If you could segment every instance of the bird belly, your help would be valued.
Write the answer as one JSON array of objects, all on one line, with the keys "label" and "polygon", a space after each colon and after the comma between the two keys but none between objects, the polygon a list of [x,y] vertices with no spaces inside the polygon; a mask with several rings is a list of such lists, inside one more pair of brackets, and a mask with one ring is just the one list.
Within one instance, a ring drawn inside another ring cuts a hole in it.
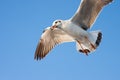
[{"label": "bird belly", "polygon": [[84,30],[80,27],[75,25],[69,25],[65,27],[64,31],[69,35],[75,39],[79,40],[84,41],[85,35],[87,37],[88,36],[88,32]]}]

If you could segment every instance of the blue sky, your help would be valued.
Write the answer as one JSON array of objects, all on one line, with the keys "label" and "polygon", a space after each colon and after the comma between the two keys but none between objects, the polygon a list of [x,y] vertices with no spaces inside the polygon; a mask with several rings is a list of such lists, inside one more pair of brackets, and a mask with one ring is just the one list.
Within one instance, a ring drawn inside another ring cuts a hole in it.
[{"label": "blue sky", "polygon": [[43,30],[48,26],[51,26],[52,22],[57,19],[69,19],[76,11],[78,7],[80,0],[46,0],[0,0],[0,80],[120,80],[120,41],[120,7],[120,0],[116,0],[111,4],[105,7],[102,11],[96,22],[91,30],[101,30],[103,34],[103,38],[101,44],[96,51],[88,56],[86,56],[82,54],[77,52],[76,49],[75,43],[68,43],[62,44],[54,48],[43,60],[39,61],[35,61],[34,58],[34,54],[36,47],[41,35]]}]

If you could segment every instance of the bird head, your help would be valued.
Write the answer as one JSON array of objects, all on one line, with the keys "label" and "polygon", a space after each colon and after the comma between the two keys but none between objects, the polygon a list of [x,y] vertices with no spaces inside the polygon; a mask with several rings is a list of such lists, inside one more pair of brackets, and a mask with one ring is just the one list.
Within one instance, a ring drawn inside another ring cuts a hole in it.
[{"label": "bird head", "polygon": [[62,20],[55,20],[52,25],[51,29],[58,28],[60,29],[62,26]]}]

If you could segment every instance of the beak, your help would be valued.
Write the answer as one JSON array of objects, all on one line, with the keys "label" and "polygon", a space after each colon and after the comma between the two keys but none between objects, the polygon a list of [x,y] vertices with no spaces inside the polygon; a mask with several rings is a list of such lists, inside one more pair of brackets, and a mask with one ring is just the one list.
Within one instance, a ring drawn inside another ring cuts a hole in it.
[{"label": "beak", "polygon": [[56,28],[56,25],[52,25],[54,26],[51,26],[51,30],[55,30],[53,29]]}]

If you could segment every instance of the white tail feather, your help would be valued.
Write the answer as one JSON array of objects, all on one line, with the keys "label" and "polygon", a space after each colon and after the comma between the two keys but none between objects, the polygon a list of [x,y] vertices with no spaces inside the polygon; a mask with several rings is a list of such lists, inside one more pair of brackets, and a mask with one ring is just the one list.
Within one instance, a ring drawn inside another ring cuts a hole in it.
[{"label": "white tail feather", "polygon": [[95,50],[99,45],[101,41],[102,37],[102,33],[99,31],[93,31],[91,32],[90,32],[87,38],[89,40],[85,40],[85,41],[80,43],[76,42],[77,50],[80,52],[87,54],[91,52],[95,51]]}]

